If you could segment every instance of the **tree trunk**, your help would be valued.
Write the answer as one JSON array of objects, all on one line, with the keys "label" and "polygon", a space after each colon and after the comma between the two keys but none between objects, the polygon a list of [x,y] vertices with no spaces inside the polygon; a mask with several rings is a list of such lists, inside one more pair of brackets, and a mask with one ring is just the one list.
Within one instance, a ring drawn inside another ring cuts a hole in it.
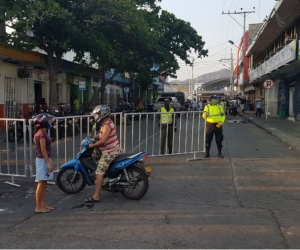
[{"label": "tree trunk", "polygon": [[48,54],[49,66],[49,106],[50,112],[53,112],[56,108],[57,110],[58,96],[58,91],[57,87],[58,77],[58,65],[53,54],[53,52],[49,52]]},{"label": "tree trunk", "polygon": [[94,108],[94,107],[100,104],[99,102],[98,104],[99,99],[99,95],[101,92],[101,96],[100,101],[103,102],[103,99],[105,88],[110,82],[112,82],[114,77],[122,71],[119,71],[115,70],[115,71],[111,77],[105,81],[101,83],[101,87],[96,90],[93,95],[90,101],[87,106],[89,111],[90,110]]}]

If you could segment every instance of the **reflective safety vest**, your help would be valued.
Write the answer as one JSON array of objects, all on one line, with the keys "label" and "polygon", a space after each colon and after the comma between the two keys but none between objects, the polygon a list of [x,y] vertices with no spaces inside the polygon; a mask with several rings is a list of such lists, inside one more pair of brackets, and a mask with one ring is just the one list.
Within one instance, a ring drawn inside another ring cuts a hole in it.
[{"label": "reflective safety vest", "polygon": [[164,124],[172,124],[173,122],[173,117],[174,109],[170,107],[170,109],[168,112],[165,107],[161,107],[160,112],[162,113],[161,116],[161,123]]},{"label": "reflective safety vest", "polygon": [[206,114],[207,116],[207,117],[206,121],[210,123],[217,123],[221,122],[224,123],[225,121],[225,115],[224,110],[222,106],[218,104],[213,106],[210,104],[209,104],[205,106],[203,113],[203,115]]}]

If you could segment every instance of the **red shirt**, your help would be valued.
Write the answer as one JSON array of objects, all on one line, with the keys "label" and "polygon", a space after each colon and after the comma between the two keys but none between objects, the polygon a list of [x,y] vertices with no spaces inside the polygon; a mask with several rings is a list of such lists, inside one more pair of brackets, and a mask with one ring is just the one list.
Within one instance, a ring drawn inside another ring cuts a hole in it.
[{"label": "red shirt", "polygon": [[36,144],[36,157],[39,158],[44,158],[44,157],[41,151],[40,140],[40,139],[44,138],[46,142],[46,150],[49,158],[51,158],[51,140],[48,134],[44,131],[40,129],[39,129],[37,133],[34,136],[34,140]]}]

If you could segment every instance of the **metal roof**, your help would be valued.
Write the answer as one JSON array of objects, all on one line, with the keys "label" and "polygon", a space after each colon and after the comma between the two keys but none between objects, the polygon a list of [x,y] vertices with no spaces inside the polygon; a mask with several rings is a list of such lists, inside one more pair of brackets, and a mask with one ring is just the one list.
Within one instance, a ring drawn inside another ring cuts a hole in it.
[{"label": "metal roof", "polygon": [[230,77],[225,77],[227,78],[223,78],[211,81],[201,85],[201,87],[198,87],[202,90],[216,90],[226,87],[230,86]]}]

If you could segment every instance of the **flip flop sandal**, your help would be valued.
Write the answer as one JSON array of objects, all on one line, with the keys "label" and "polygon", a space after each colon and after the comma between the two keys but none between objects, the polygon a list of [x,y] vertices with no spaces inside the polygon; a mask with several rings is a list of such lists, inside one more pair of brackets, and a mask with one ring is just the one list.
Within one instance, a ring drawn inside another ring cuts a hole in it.
[{"label": "flip flop sandal", "polygon": [[96,200],[92,197],[90,197],[84,200],[86,201],[83,202],[88,203],[92,203],[99,202],[99,200]]},{"label": "flip flop sandal", "polygon": [[44,211],[35,211],[36,214],[47,213],[51,212],[51,210],[48,210]]}]

